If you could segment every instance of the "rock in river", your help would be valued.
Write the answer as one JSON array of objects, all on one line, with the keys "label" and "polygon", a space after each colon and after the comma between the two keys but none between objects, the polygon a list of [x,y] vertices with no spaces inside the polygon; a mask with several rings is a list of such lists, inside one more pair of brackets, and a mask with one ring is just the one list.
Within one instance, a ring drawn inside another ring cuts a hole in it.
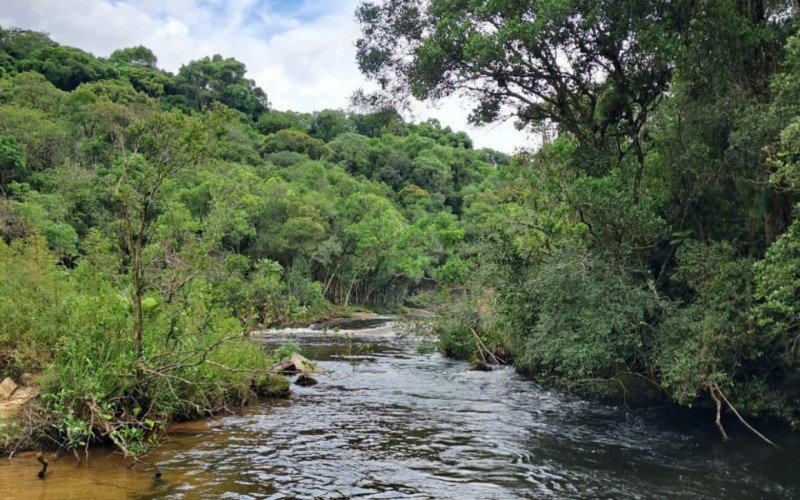
[{"label": "rock in river", "polygon": [[322,374],[324,372],[318,365],[299,354],[295,353],[288,360],[281,363],[277,366],[278,371],[285,373],[311,373]]},{"label": "rock in river", "polygon": [[478,371],[487,372],[492,371],[492,367],[489,365],[485,363],[478,361],[479,362],[474,362],[469,365],[468,370],[471,371]]},{"label": "rock in river", "polygon": [[303,373],[298,376],[294,383],[302,387],[308,387],[318,384],[317,380],[311,376],[307,374]]}]

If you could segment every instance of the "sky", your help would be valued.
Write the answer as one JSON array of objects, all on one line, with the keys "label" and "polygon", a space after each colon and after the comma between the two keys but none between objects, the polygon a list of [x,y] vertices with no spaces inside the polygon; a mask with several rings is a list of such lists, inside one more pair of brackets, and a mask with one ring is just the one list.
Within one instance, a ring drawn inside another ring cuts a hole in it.
[{"label": "sky", "polygon": [[[249,77],[266,91],[274,109],[307,112],[325,109],[347,109],[349,98],[357,88],[369,88],[369,84],[359,71],[355,59],[355,44],[360,32],[353,13],[361,0],[0,0],[0,26],[32,29],[48,33],[55,42],[83,49],[103,58],[118,48],[143,45],[154,51],[162,68],[175,73],[183,63],[217,53],[246,63]],[[452,97],[434,106],[428,103],[418,103],[411,120],[434,118],[456,130],[464,130],[472,137],[477,147],[489,147],[506,152],[533,145],[533,139],[516,130],[511,121],[476,128],[467,124],[469,105],[465,99]]]}]

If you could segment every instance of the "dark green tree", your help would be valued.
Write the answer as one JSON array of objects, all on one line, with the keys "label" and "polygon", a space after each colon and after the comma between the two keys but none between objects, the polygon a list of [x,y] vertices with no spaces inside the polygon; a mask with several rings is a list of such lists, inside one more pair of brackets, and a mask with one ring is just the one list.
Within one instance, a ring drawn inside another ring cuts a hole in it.
[{"label": "dark green tree", "polygon": [[266,93],[252,80],[245,78],[246,69],[244,64],[233,58],[223,58],[220,54],[190,62],[190,63],[181,67],[178,73],[167,89],[167,94],[176,98],[173,102],[183,104],[193,110],[202,110],[206,108],[213,102],[217,101],[242,112],[254,118],[268,109],[269,103]]}]

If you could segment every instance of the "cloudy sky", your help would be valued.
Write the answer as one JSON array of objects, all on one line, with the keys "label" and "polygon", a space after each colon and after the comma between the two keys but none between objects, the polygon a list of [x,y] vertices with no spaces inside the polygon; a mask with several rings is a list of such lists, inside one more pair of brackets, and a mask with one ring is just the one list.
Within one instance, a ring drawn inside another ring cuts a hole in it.
[{"label": "cloudy sky", "polygon": [[[274,107],[281,110],[312,111],[327,108],[346,108],[352,91],[367,84],[356,66],[354,45],[359,33],[353,13],[360,0],[10,0],[0,0],[0,26],[40,30],[49,33],[55,41],[87,50],[98,56],[108,56],[114,49],[142,44],[154,50],[162,68],[173,72],[188,61],[217,53],[243,61],[248,69],[248,76],[266,91]],[[480,147],[490,147],[508,152],[532,144],[531,139],[515,130],[511,122],[480,128],[467,126],[468,105],[454,98],[436,106],[420,105],[413,119],[433,117],[457,130],[466,130]]]}]

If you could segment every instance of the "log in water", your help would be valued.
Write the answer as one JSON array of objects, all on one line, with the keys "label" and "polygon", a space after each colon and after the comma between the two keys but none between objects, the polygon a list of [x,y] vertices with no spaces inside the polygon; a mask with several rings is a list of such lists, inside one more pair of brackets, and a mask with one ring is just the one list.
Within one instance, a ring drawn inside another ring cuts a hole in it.
[{"label": "log in water", "polygon": [[369,322],[356,325],[341,325],[342,330],[328,333],[313,329],[283,330],[263,333],[263,341],[273,343],[294,339],[303,346],[305,356],[317,359],[329,374],[316,376],[320,383],[312,387],[293,387],[294,395],[287,401],[259,404],[235,415],[173,427],[171,441],[149,459],[159,464],[164,474],[156,479],[148,469],[127,469],[125,460],[107,450],[93,450],[88,464],[76,465],[70,454],[51,462],[45,480],[35,478],[39,468],[34,455],[0,461],[0,498],[148,498],[152,497],[301,498],[535,498],[553,496],[751,498],[800,496],[800,454],[796,453],[800,438],[788,432],[777,435],[781,450],[768,447],[744,431],[734,433],[734,440],[723,444],[709,415],[663,409],[634,411],[566,397],[543,389],[506,368],[489,372],[467,371],[468,364],[420,352],[415,341],[395,335],[394,323]]}]

